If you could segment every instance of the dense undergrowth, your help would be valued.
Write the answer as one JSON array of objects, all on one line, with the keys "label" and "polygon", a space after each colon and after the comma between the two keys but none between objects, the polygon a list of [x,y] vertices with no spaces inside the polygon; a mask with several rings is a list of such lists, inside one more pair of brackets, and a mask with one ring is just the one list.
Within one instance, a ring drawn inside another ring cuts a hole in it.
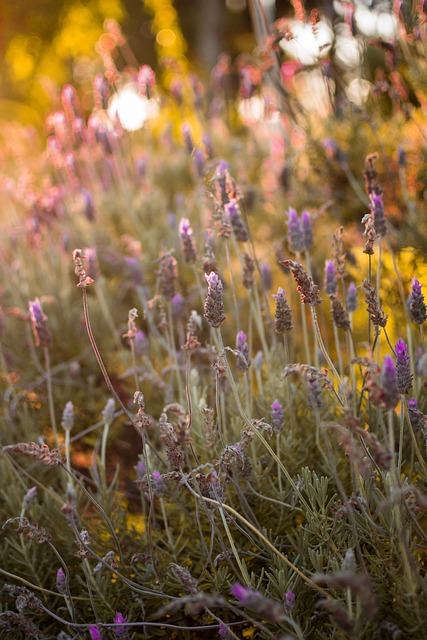
[{"label": "dense undergrowth", "polygon": [[[219,62],[209,87],[176,69],[166,88],[156,84],[151,68],[117,70],[112,57],[104,56],[106,71],[94,80],[92,113],[84,113],[74,87],[63,87],[61,107],[47,121],[47,149],[35,134],[15,126],[2,129],[1,352],[2,414],[0,472],[0,629],[4,637],[31,638],[349,638],[424,638],[426,625],[427,457],[425,306],[421,285],[427,283],[425,124],[421,116],[425,97],[425,15],[420,11],[411,25],[400,21],[400,39],[393,43],[394,62],[386,57],[363,107],[331,96],[324,115],[307,109],[285,72],[279,84],[273,36],[253,58],[240,63],[241,94],[233,97],[227,88],[233,72],[226,57]],[[105,111],[110,93],[133,78],[141,98],[156,103],[158,111],[139,131],[128,132]],[[268,103],[262,118],[251,114],[251,99],[264,96]],[[288,38],[287,25],[277,24],[278,32]]]}]

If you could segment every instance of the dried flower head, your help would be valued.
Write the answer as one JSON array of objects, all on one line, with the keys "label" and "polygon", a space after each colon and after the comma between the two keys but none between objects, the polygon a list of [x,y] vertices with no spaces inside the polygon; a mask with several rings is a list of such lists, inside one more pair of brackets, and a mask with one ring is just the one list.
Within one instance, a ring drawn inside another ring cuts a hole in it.
[{"label": "dried flower head", "polygon": [[347,312],[340,301],[336,295],[331,298],[331,313],[333,321],[336,327],[346,330],[350,329],[350,323]]},{"label": "dried flower head", "polygon": [[246,289],[251,290],[253,289],[255,283],[254,280],[254,275],[255,267],[254,260],[246,253],[244,253],[243,258],[243,285]]},{"label": "dried flower head", "polygon": [[73,252],[73,260],[75,267],[75,273],[79,280],[77,287],[81,288],[85,288],[94,282],[92,278],[87,275],[83,265],[83,261],[84,255],[82,249],[75,249]]},{"label": "dried flower head", "polygon": [[367,304],[367,310],[370,316],[371,320],[374,325],[376,330],[378,331],[378,327],[385,327],[387,323],[388,316],[385,315],[379,302],[377,293],[375,289],[368,279],[364,279],[363,282],[362,288],[365,294],[365,300]]},{"label": "dried flower head", "polygon": [[160,277],[160,291],[162,296],[168,300],[172,300],[172,299],[176,293],[177,267],[177,261],[171,253],[167,253],[161,256],[159,273]]},{"label": "dried flower head", "polygon": [[275,317],[275,331],[280,334],[291,331],[293,327],[292,315],[292,311],[286,298],[284,289],[279,286],[277,294],[273,294],[273,298],[274,298],[276,302]]},{"label": "dried flower head", "polygon": [[290,269],[297,284],[297,289],[300,293],[302,303],[308,305],[314,306],[320,304],[322,300],[320,297],[318,288],[314,283],[312,277],[308,275],[301,264],[289,259],[285,260],[279,262]]},{"label": "dried flower head", "polygon": [[223,286],[219,276],[214,272],[212,272],[208,275],[204,274],[208,285],[208,289],[206,295],[204,309],[204,315],[211,327],[218,328],[223,323],[226,318],[224,311],[223,296]]},{"label": "dried flower head", "polygon": [[32,327],[35,343],[37,347],[49,347],[52,343],[52,336],[48,324],[48,319],[44,313],[39,299],[35,298],[34,300],[29,302],[29,308],[30,320]]},{"label": "dried flower head", "polygon": [[175,563],[170,563],[169,567],[173,568],[177,576],[180,581],[185,592],[189,594],[197,594],[199,591],[198,582],[190,573],[187,568],[181,566]]},{"label": "dried flower head", "polygon": [[333,259],[335,267],[337,274],[344,278],[347,275],[346,270],[346,253],[344,249],[343,242],[343,228],[344,227],[340,226],[333,236]]}]

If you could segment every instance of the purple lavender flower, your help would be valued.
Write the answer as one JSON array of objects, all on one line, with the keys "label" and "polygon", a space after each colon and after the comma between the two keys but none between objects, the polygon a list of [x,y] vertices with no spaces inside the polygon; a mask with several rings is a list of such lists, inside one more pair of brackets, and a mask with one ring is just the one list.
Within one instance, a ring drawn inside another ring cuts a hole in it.
[{"label": "purple lavender flower", "polygon": [[383,396],[383,401],[387,409],[390,410],[395,408],[399,401],[399,395],[397,371],[393,359],[389,354],[384,357],[382,370],[381,383],[384,395]]},{"label": "purple lavender flower", "polygon": [[192,138],[191,131],[190,127],[187,125],[183,125],[181,129],[186,150],[190,155],[192,152],[194,147],[194,143]]},{"label": "purple lavender flower", "polygon": [[422,429],[424,437],[426,437],[427,421],[427,417],[424,413],[419,410],[417,401],[415,398],[411,398],[408,402],[408,410],[411,423],[412,426],[415,431]]},{"label": "purple lavender flower", "polygon": [[205,159],[203,152],[201,149],[197,149],[194,154],[194,164],[198,177],[203,178],[206,172],[206,168]]},{"label": "purple lavender flower", "polygon": [[181,318],[183,313],[184,307],[184,300],[183,296],[179,293],[178,293],[176,294],[175,294],[171,301],[172,305],[172,314],[174,319],[176,320]]},{"label": "purple lavender flower", "polygon": [[149,345],[145,334],[142,330],[138,330],[135,335],[134,342],[135,356],[139,356],[147,354],[149,350]]},{"label": "purple lavender flower", "polygon": [[246,371],[249,367],[251,362],[249,352],[249,348],[247,342],[247,336],[243,331],[239,331],[236,337],[236,349],[238,353],[236,364],[237,368],[242,371]]},{"label": "purple lavender flower", "polygon": [[37,487],[33,485],[27,492],[24,497],[23,502],[23,506],[26,508],[35,498],[37,494]]},{"label": "purple lavender flower", "polygon": [[260,271],[261,281],[263,286],[266,291],[271,290],[272,286],[272,274],[270,266],[266,262],[262,262],[260,265]]},{"label": "purple lavender flower", "polygon": [[305,249],[305,243],[304,234],[301,223],[299,219],[295,209],[290,208],[287,213],[288,219],[287,223],[288,227],[288,242],[289,250],[295,253],[299,253]]},{"label": "purple lavender flower", "polygon": [[102,634],[101,632],[96,625],[90,625],[89,627],[89,631],[91,640],[102,640]]},{"label": "purple lavender flower", "polygon": [[413,376],[410,367],[410,357],[407,351],[407,346],[403,339],[400,338],[395,345],[397,377],[397,384],[399,393],[404,394],[408,392],[412,387],[412,382]]},{"label": "purple lavender flower", "polygon": [[29,302],[29,314],[36,346],[45,347],[49,347],[52,342],[52,337],[48,325],[48,320],[46,316],[43,312],[42,306],[39,299],[35,298],[34,300]]},{"label": "purple lavender flower", "polygon": [[238,599],[238,600],[244,604],[248,603],[251,599],[255,593],[249,588],[245,587],[239,583],[234,583],[231,589],[232,595]]},{"label": "purple lavender flower", "polygon": [[163,495],[165,490],[165,485],[164,480],[162,475],[159,471],[155,470],[154,470],[152,474],[153,485],[154,493],[157,495]]},{"label": "purple lavender flower", "polygon": [[282,405],[277,399],[272,402],[271,408],[271,424],[272,428],[276,431],[280,431],[283,429],[285,420]]},{"label": "purple lavender flower", "polygon": [[228,627],[227,626],[227,625],[222,622],[220,622],[218,632],[219,637],[225,640],[231,640],[232,637]]},{"label": "purple lavender flower", "polygon": [[295,605],[295,599],[296,601],[295,594],[290,590],[288,590],[285,595],[284,601],[285,611],[289,614],[293,609]]},{"label": "purple lavender flower", "polygon": [[146,466],[143,460],[139,460],[136,466],[136,473],[137,481],[140,481],[144,479],[146,475]]},{"label": "purple lavender flower", "polygon": [[212,271],[209,275],[205,274],[208,285],[208,289],[205,300],[204,311],[204,315],[211,327],[218,328],[223,323],[226,318],[224,311],[223,298],[223,285],[218,275]]},{"label": "purple lavender flower", "polygon": [[329,297],[334,297],[337,293],[338,288],[337,283],[335,265],[333,260],[325,260],[325,269],[324,286],[325,290]]},{"label": "purple lavender flower", "polygon": [[84,208],[84,212],[86,217],[89,221],[93,221],[95,218],[95,208],[92,194],[86,189],[82,187],[81,192],[83,198]]},{"label": "purple lavender flower", "polygon": [[378,235],[382,237],[386,235],[387,231],[386,221],[384,213],[384,207],[381,193],[370,193],[370,206],[373,218],[374,226],[375,230]]},{"label": "purple lavender flower", "polygon": [[313,227],[310,213],[306,210],[303,210],[301,217],[301,225],[303,233],[304,239],[304,249],[307,250],[311,249],[313,245]]},{"label": "purple lavender flower", "polygon": [[357,291],[356,286],[354,282],[350,282],[350,283],[347,289],[347,294],[346,298],[347,310],[350,314],[350,312],[354,312],[357,308],[358,304],[357,299]]},{"label": "purple lavender flower", "polygon": [[120,612],[116,612],[113,622],[118,625],[123,625],[123,628],[117,627],[114,628],[114,634],[118,637],[124,637],[127,633],[126,624],[127,620]]},{"label": "purple lavender flower", "polygon": [[427,311],[426,306],[424,300],[424,296],[421,291],[422,285],[415,277],[412,280],[410,293],[408,297],[407,304],[407,309],[412,321],[420,325],[424,323],[427,318]]},{"label": "purple lavender flower", "polygon": [[65,574],[62,568],[59,568],[57,572],[56,583],[56,587],[58,591],[62,594],[66,593],[67,589],[67,579]]},{"label": "purple lavender flower", "polygon": [[184,257],[185,263],[194,263],[197,258],[197,253],[193,237],[192,238],[193,230],[188,219],[186,218],[181,218],[179,225],[179,231]]},{"label": "purple lavender flower", "polygon": [[238,205],[235,199],[231,199],[225,208],[230,218],[230,222],[233,233],[235,237],[238,242],[247,242],[249,238],[248,230],[244,221],[243,220],[239,211]]}]

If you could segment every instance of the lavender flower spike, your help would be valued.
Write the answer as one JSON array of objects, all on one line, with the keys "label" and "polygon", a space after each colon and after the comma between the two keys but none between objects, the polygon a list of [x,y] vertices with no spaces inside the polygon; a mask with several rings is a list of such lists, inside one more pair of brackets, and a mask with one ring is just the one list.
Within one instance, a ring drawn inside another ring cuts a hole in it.
[{"label": "lavender flower spike", "polygon": [[[127,619],[119,612],[116,612],[114,619],[114,624],[119,625],[114,628],[114,634],[118,637],[123,637],[127,635],[127,631],[126,626]],[[123,628],[120,627],[123,625]]]},{"label": "lavender flower spike", "polygon": [[304,234],[300,220],[295,209],[290,208],[287,213],[288,219],[287,223],[288,227],[288,240],[289,250],[295,253],[299,253],[305,249]]},{"label": "lavender flower spike", "polygon": [[223,285],[218,275],[212,271],[209,275],[205,274],[208,285],[208,289],[205,300],[204,311],[204,315],[211,327],[218,328],[223,323],[226,318],[224,311],[223,298]]},{"label": "lavender flower spike", "polygon": [[286,298],[284,289],[279,286],[277,294],[273,294],[273,298],[274,298],[276,302],[275,319],[275,331],[280,334],[287,332],[292,330],[293,326],[292,317],[292,311]]},{"label": "lavender flower spike", "polygon": [[187,218],[181,218],[179,225],[179,232],[181,239],[182,246],[184,257],[185,263],[194,263],[197,258],[197,253],[194,240],[192,236],[193,230]]},{"label": "lavender flower spike", "polygon": [[420,282],[414,277],[412,280],[410,293],[408,297],[407,304],[408,312],[413,322],[414,322],[420,325],[424,323],[427,318],[427,309],[424,300],[424,296],[421,291],[422,286]]},{"label": "lavender flower spike", "polygon": [[389,354],[384,357],[383,363],[381,381],[383,392],[383,401],[386,408],[390,410],[395,408],[399,401],[399,395],[397,371],[393,359]]},{"label": "lavender flower spike", "polygon": [[96,625],[90,625],[89,627],[89,631],[91,640],[102,640],[102,634],[101,632]]},{"label": "lavender flower spike", "polygon": [[354,282],[350,282],[350,283],[347,289],[346,303],[347,307],[347,311],[350,313],[356,311],[358,305],[357,298],[357,291],[356,286]]},{"label": "lavender flower spike", "polygon": [[271,408],[271,424],[272,428],[276,431],[280,431],[283,429],[285,420],[282,405],[277,399],[272,402]]},{"label": "lavender flower spike", "polygon": [[410,358],[407,350],[407,346],[403,339],[400,338],[395,345],[397,377],[397,384],[399,393],[404,394],[408,392],[412,387],[412,382],[413,376],[410,369]]},{"label": "lavender flower spike", "polygon": [[307,250],[311,249],[313,245],[313,226],[310,213],[306,210],[303,210],[301,217],[301,226],[303,231],[304,241],[304,249]]},{"label": "lavender flower spike", "polygon": [[239,583],[236,583],[232,586],[231,591],[232,595],[236,597],[238,600],[244,604],[248,602],[253,596],[254,592],[250,589],[244,586]]},{"label": "lavender flower spike", "polygon": [[48,324],[48,319],[44,313],[39,299],[35,298],[34,300],[29,302],[29,308],[30,320],[32,327],[36,347],[49,347],[52,342],[52,336]]},{"label": "lavender flower spike", "polygon": [[238,355],[236,363],[237,368],[242,371],[247,371],[251,363],[249,352],[249,348],[247,342],[247,336],[243,331],[239,331],[236,337],[236,348]]},{"label": "lavender flower spike", "polygon": [[335,265],[333,260],[325,260],[325,270],[324,287],[326,292],[329,297],[332,297],[336,295],[338,290],[337,283]]}]

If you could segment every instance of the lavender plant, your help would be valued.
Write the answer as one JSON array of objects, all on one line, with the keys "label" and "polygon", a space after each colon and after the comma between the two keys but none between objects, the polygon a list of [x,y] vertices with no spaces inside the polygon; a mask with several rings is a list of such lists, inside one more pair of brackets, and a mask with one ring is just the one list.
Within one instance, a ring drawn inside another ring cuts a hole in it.
[{"label": "lavender plant", "polygon": [[[83,114],[75,87],[64,87],[61,110],[49,118],[44,164],[28,164],[35,178],[27,184],[20,174],[3,177],[9,226],[1,239],[1,390],[3,395],[0,468],[0,631],[9,638],[289,638],[308,639],[424,638],[427,619],[425,570],[427,466],[425,307],[422,291],[427,271],[419,246],[426,244],[425,205],[413,174],[402,176],[403,160],[394,167],[387,154],[390,137],[374,123],[379,117],[374,91],[361,141],[351,146],[359,115],[344,105],[349,121],[347,130],[338,116],[313,124],[289,82],[289,61],[283,60],[279,78],[277,41],[293,34],[283,22],[261,43],[260,60],[239,61],[240,94],[236,100],[271,96],[271,88],[262,86],[260,68],[268,72],[278,93],[275,114],[236,132],[232,127],[230,99],[223,90],[208,104],[196,80],[178,69],[167,91],[147,65],[131,70],[141,99],[154,102],[161,115],[133,133],[107,114],[108,98],[129,76],[104,55],[105,71],[95,77],[92,112]],[[424,63],[418,51],[425,43],[425,21],[409,26],[399,13],[400,25],[414,35],[395,44],[416,70]],[[416,238],[405,220],[393,216],[392,187],[420,215]],[[411,106],[413,154],[424,144],[418,110]],[[218,90],[231,63],[222,58],[211,79]],[[320,171],[312,149],[326,149],[329,163]],[[292,187],[283,184],[283,162],[292,162]],[[346,143],[324,142],[333,126]],[[169,113],[181,114],[170,128],[162,126]],[[399,111],[393,115],[392,125],[406,130]],[[302,5],[294,2],[300,21],[308,25]],[[346,181],[345,194],[340,201],[337,176]],[[314,13],[310,21],[315,36],[318,22]],[[343,224],[334,235],[337,216]]]}]

